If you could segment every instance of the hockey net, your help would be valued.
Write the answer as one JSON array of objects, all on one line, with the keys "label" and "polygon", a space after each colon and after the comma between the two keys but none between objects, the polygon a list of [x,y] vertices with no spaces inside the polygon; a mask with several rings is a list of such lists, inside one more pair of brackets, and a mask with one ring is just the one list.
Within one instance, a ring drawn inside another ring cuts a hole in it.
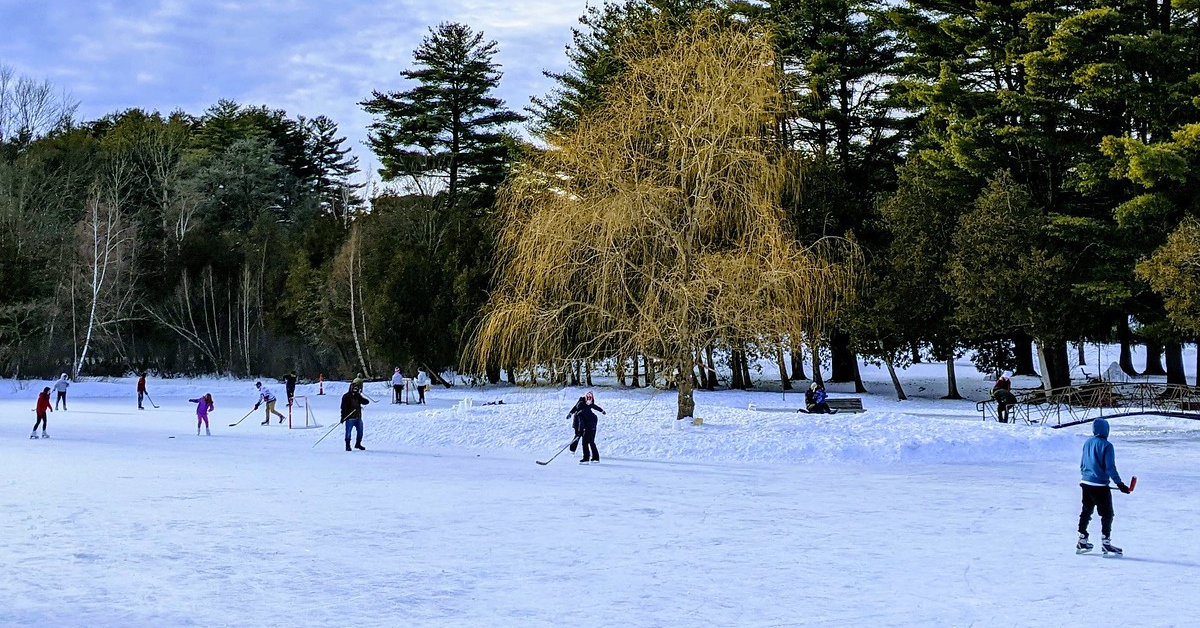
[{"label": "hockey net", "polygon": [[289,429],[309,429],[323,427],[316,419],[312,406],[307,396],[294,396],[292,399],[292,404],[288,406],[288,425]]}]

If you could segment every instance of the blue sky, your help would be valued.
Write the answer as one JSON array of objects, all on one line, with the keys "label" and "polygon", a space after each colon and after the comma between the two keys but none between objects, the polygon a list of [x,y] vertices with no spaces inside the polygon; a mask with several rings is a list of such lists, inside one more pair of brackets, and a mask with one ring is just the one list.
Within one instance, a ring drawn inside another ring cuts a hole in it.
[{"label": "blue sky", "polygon": [[531,96],[544,94],[552,84],[542,76],[543,69],[562,70],[571,28],[585,9],[586,0],[516,0],[512,2],[468,0],[349,0],[322,2],[311,0],[252,0],[248,1],[136,0],[92,2],[76,0],[0,0],[0,63],[36,79],[47,79],[80,101],[79,117],[89,119],[132,107],[168,112],[177,109],[197,114],[221,98],[286,110],[291,115],[326,115],[335,120],[364,165],[375,166],[363,144],[370,119],[356,104],[376,90],[388,91],[406,88],[398,72],[412,66],[412,52],[432,26],[444,21],[463,22],[498,43],[497,59],[505,73],[498,93],[512,110],[523,110]]}]

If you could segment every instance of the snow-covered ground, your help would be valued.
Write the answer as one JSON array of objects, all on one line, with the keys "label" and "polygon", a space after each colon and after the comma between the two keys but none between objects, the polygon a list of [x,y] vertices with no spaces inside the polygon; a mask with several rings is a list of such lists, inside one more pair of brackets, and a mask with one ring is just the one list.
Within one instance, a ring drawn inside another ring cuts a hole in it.
[{"label": "snow-covered ground", "polygon": [[[338,419],[337,403],[346,383],[301,386],[323,428],[303,430],[259,425],[261,410],[231,429],[254,405],[253,381],[150,379],[149,391],[161,408],[137,411],[133,380],[83,381],[70,387],[68,411],[49,414],[49,440],[28,440],[36,392],[49,382],[0,382],[0,625],[35,626],[992,626],[1194,626],[1200,600],[1191,584],[1199,574],[1200,422],[1144,417],[1114,419],[1112,436],[1121,473],[1140,476],[1136,493],[1116,496],[1115,542],[1128,552],[1122,559],[1074,555],[1079,449],[1091,426],[1061,430],[981,422],[973,406],[990,385],[965,361],[957,370],[964,401],[943,401],[945,365],[917,365],[901,375],[912,401],[895,402],[885,371],[864,367],[866,413],[822,417],[784,412],[800,404],[800,393],[730,391],[697,394],[699,427],[674,421],[674,393],[621,389],[608,380],[592,388],[603,409],[598,440],[603,463],[583,467],[569,451],[541,467],[571,436],[565,413],[584,389],[434,388],[427,406],[391,405],[384,384],[368,384],[365,452],[345,452],[340,428],[313,447]],[[196,436],[192,396],[213,392],[212,437]],[[850,396],[848,385],[833,385],[834,396]],[[1034,386],[1036,379],[1017,377],[1016,387]],[[1196,354],[1186,353],[1190,382]]]}]

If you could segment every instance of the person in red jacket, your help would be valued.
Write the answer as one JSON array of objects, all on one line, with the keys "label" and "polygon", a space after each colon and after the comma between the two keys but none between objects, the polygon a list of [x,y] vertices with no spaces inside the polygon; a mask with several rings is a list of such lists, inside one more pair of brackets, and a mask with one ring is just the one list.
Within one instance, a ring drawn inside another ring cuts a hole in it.
[{"label": "person in red jacket", "polygon": [[42,438],[49,438],[46,431],[47,423],[47,413],[53,410],[50,398],[51,387],[45,387],[38,397],[35,410],[36,416],[35,424],[30,438],[35,439],[39,438],[37,433],[39,424],[42,428]]},{"label": "person in red jacket", "polygon": [[143,403],[143,397],[147,394],[146,383],[146,374],[142,372],[137,382],[138,406],[139,410],[144,410]]}]

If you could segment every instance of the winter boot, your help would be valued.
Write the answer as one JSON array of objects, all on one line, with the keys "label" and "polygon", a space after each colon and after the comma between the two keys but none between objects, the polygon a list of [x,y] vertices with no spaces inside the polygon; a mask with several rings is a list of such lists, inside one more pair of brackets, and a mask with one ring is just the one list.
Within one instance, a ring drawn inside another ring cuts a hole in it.
[{"label": "winter boot", "polygon": [[346,439],[345,441],[346,451],[352,451],[352,448],[350,443],[350,439]]},{"label": "winter boot", "polygon": [[1089,542],[1087,533],[1079,533],[1076,549],[1077,554],[1080,554],[1088,552],[1092,550],[1094,546]]},{"label": "winter boot", "polygon": [[1106,555],[1111,554],[1117,556],[1123,555],[1122,549],[1112,545],[1109,537],[1102,537],[1102,552]]},{"label": "winter boot", "polygon": [[357,437],[354,447],[359,450],[363,450],[367,449],[362,445],[361,437],[359,437],[358,439]]}]

